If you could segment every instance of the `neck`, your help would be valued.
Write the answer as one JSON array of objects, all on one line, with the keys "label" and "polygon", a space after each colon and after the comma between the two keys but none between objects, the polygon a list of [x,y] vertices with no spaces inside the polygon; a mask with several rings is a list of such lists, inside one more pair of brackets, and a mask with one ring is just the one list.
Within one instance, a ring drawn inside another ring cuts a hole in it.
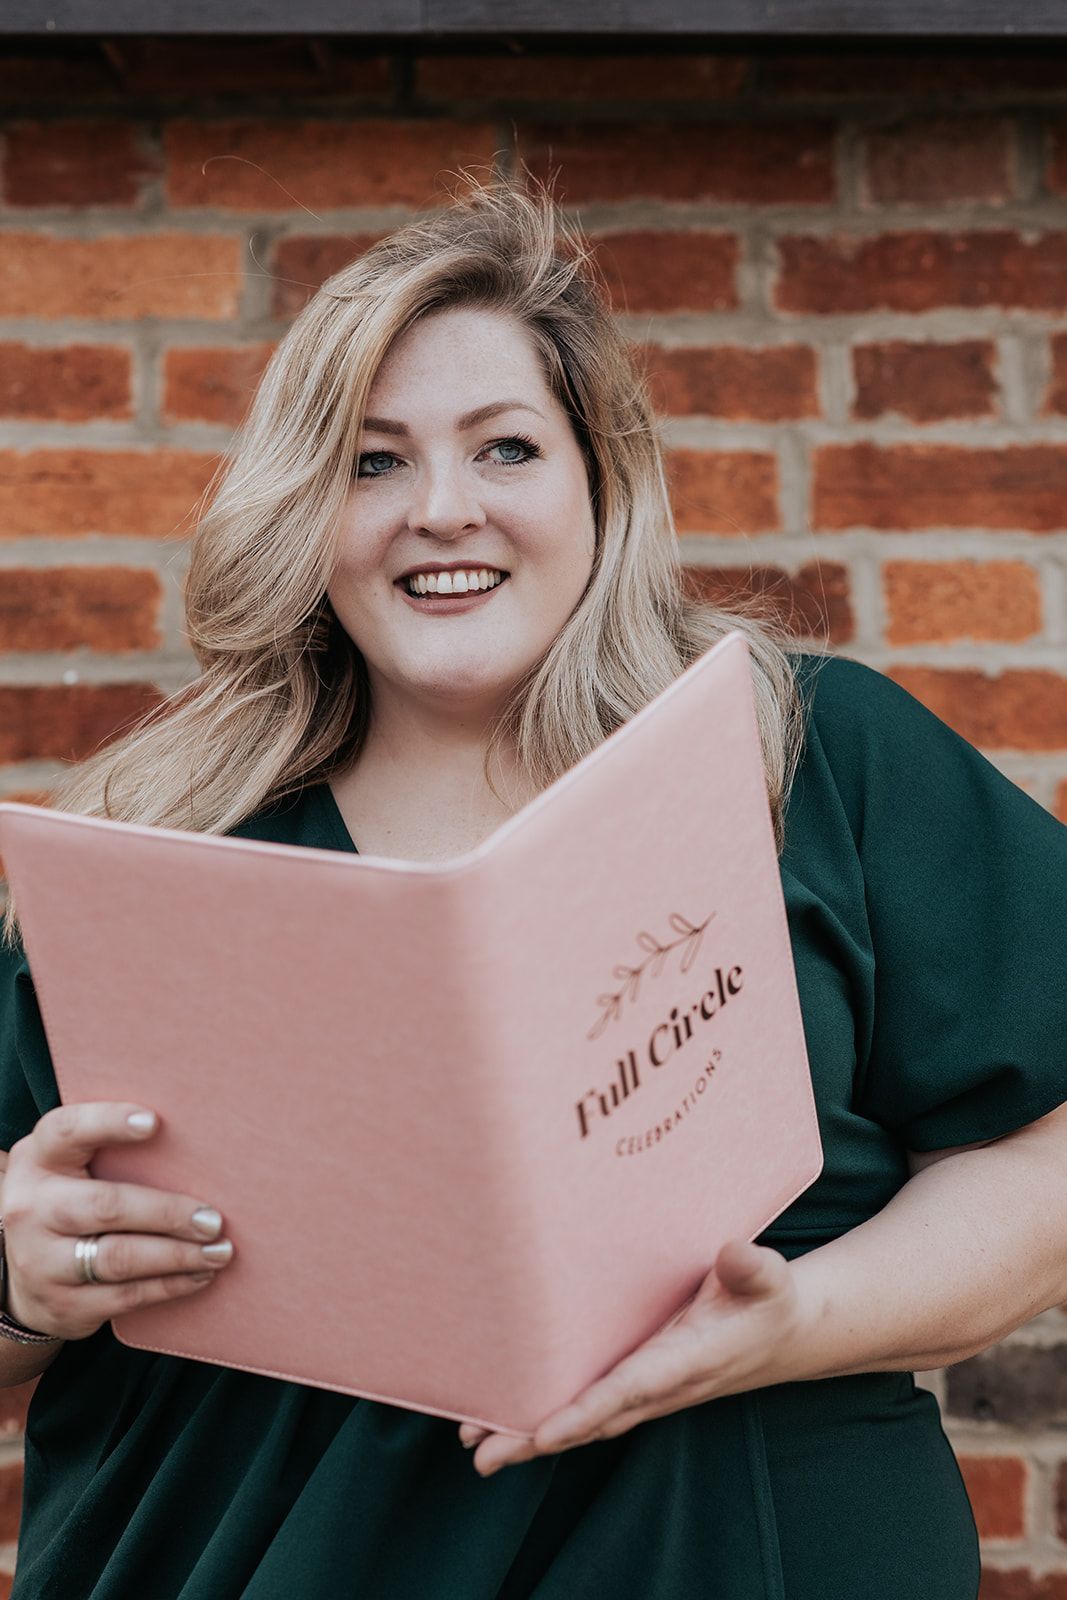
[{"label": "neck", "polygon": [[533,796],[523,781],[513,749],[495,751],[490,771],[496,795],[485,777],[485,760],[493,708],[482,702],[451,702],[435,704],[399,695],[387,687],[376,689],[367,736],[355,767],[361,789],[399,797],[408,794],[418,809],[445,807],[453,816],[502,820]]}]

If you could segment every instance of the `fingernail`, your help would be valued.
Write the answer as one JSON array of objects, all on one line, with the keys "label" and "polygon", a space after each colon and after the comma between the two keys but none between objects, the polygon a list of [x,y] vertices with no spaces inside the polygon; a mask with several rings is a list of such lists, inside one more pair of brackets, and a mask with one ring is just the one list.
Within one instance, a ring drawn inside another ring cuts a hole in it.
[{"label": "fingernail", "polygon": [[128,1115],[127,1124],[134,1131],[140,1133],[149,1133],[155,1129],[157,1120],[155,1113],[148,1111],[139,1111]]},{"label": "fingernail", "polygon": [[226,1262],[230,1260],[233,1254],[233,1246],[231,1240],[221,1240],[215,1243],[201,1246],[201,1254],[207,1259],[214,1262]]},{"label": "fingernail", "polygon": [[477,1441],[473,1439],[469,1439],[467,1440],[461,1440],[464,1449],[473,1449]]},{"label": "fingernail", "polygon": [[194,1212],[191,1220],[194,1227],[210,1237],[218,1234],[222,1226],[222,1217],[217,1210],[207,1207],[201,1207]]},{"label": "fingernail", "polygon": [[210,1272],[196,1274],[192,1275],[192,1281],[198,1284],[205,1284],[211,1282],[216,1275],[215,1272]]}]

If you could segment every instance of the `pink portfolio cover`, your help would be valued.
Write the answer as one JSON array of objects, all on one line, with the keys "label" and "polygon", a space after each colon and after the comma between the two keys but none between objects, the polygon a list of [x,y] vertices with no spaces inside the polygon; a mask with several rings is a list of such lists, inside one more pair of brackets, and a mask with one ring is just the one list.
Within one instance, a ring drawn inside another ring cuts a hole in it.
[{"label": "pink portfolio cover", "polygon": [[753,1238],[818,1176],[822,1159],[752,694],[748,645],[735,631],[694,663],[656,699],[471,852],[444,862],[418,863],[119,823],[0,803],[0,838],[63,1100],[131,1099],[159,1111],[162,1131],[145,1145],[101,1150],[93,1174],[186,1192],[220,1208],[236,1255],[219,1280],[195,1296],[119,1316],[114,1332],[130,1345],[272,1375],[525,1436],[685,1307],[729,1237]]}]

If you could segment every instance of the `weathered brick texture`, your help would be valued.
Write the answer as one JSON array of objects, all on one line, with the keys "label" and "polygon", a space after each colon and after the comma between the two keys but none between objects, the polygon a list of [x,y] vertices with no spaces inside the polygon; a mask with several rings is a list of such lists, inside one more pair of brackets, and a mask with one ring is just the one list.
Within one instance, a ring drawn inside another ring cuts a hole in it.
[{"label": "weathered brick texture", "polygon": [[956,307],[1013,309],[1052,313],[1067,309],[1067,233],[1052,225],[1035,239],[1013,229],[949,230],[932,226],[928,228],[893,228],[874,235],[836,235],[784,234],[777,243],[781,267],[774,301],[780,312],[822,315],[882,311],[921,313]]},{"label": "weathered brick texture", "polygon": [[1067,444],[1015,444],[989,449],[930,444],[880,445],[862,442],[820,447],[813,454],[812,527],[829,531],[857,526],[893,531],[972,527],[1039,532],[1067,530]]},{"label": "weathered brick texture", "polygon": [[0,762],[43,761],[67,762],[87,756],[114,737],[162,698],[151,683],[122,682],[109,684],[0,685]]},{"label": "weathered brick texture", "polygon": [[1040,1574],[1028,1569],[1017,1568],[1001,1569],[987,1565],[983,1572],[980,1594],[980,1600],[1067,1600],[1067,1575],[1060,1573]]},{"label": "weathered brick texture", "polygon": [[246,411],[274,347],[272,342],[231,349],[181,348],[168,350],[165,355],[162,413],[166,420],[176,422],[184,420],[237,425]]},{"label": "weathered brick texture", "polygon": [[778,476],[776,458],[768,452],[744,451],[720,452],[679,449],[669,452],[666,465],[676,525],[680,535],[695,531],[739,536],[778,529],[781,525],[778,503]]},{"label": "weathered brick texture", "polygon": [[242,247],[237,236],[172,231],[147,233],[142,236],[93,234],[89,237],[67,237],[54,227],[49,231],[29,232],[23,228],[0,231],[0,306],[8,318],[74,318],[108,322],[145,318],[224,320],[238,315],[242,277]]},{"label": "weathered brick texture", "polygon": [[952,116],[907,118],[872,130],[865,138],[863,151],[866,161],[866,198],[873,204],[904,202],[929,204],[958,201],[982,201],[993,204],[1009,201],[1015,193],[1014,124],[1007,118],[958,115]]},{"label": "weathered brick texture", "polygon": [[626,312],[718,312],[739,309],[737,279],[740,245],[736,235],[696,229],[681,233],[665,229],[657,230],[614,231],[593,236],[597,261],[616,308]]},{"label": "weathered brick texture", "polygon": [[161,579],[155,571],[105,567],[62,568],[9,568],[4,570],[0,598],[0,651],[50,651],[88,648],[101,653],[156,649],[161,642],[159,617],[163,594]]},{"label": "weathered brick texture", "polygon": [[886,639],[892,645],[947,643],[961,639],[996,641],[1021,641],[1040,634],[1043,621],[1040,587],[1035,567],[1020,561],[991,562],[959,561],[952,562],[886,561],[882,568],[887,616]]},{"label": "weathered brick texture", "polygon": [[[1043,49],[728,48],[636,48],[616,39],[597,49],[368,47],[363,39],[67,39],[61,44],[11,38],[0,55],[0,485],[0,795],[46,804],[52,775],[115,736],[196,671],[179,622],[178,568],[200,503],[276,343],[317,286],[420,207],[442,204],[461,164],[486,172],[494,160],[549,175],[589,236],[622,332],[649,376],[688,591],[727,604],[750,595],[803,639],[826,641],[892,675],[1067,822],[1067,56]],[[986,1547],[982,1600],[1067,1600],[1067,1318],[1044,1323],[947,1372],[938,1390]],[[0,1394],[0,1437],[18,1438],[31,1386]],[[14,1535],[18,1473],[0,1469],[0,1543]]]},{"label": "weathered brick texture", "polygon": [[1029,1472],[1028,1463],[1017,1455],[960,1455],[959,1461],[980,1536],[988,1540],[1019,1540],[1024,1536],[1026,1518],[1025,1501]]},{"label": "weathered brick texture", "polygon": [[758,349],[731,346],[672,348],[650,345],[645,348],[645,365],[657,411],[670,415],[708,415],[726,419],[776,422],[819,415],[817,354],[811,348],[791,345]]},{"label": "weathered brick texture", "polygon": [[121,121],[15,121],[5,130],[6,152],[3,174],[3,199],[11,206],[83,206],[89,204],[132,207],[142,199],[146,181],[160,171],[159,159],[135,124]]},{"label": "weathered brick texture", "polygon": [[167,538],[177,533],[186,523],[195,502],[207,487],[217,459],[204,453],[172,449],[41,449],[29,451],[0,450],[0,536],[117,534]]},{"label": "weathered brick texture", "polygon": [[956,418],[987,418],[997,415],[999,396],[996,371],[996,348],[989,339],[973,339],[944,343],[933,341],[896,340],[858,345],[851,351],[855,394],[851,415],[859,421],[895,415],[916,423],[929,423]]},{"label": "weathered brick texture", "polygon": [[300,206],[331,209],[377,205],[420,206],[444,201],[438,179],[443,170],[459,163],[491,163],[496,143],[493,126],[485,121],[461,122],[391,118],[386,120],[277,122],[176,120],[164,132],[167,200],[176,208],[209,207],[243,211],[283,211]]},{"label": "weathered brick texture", "polygon": [[33,346],[17,340],[0,341],[0,420],[90,421],[98,418],[124,420],[132,415],[131,375],[133,358],[128,350],[109,346],[75,344],[53,347]]},{"label": "weathered brick texture", "polygon": [[641,199],[730,202],[748,205],[829,203],[835,196],[833,124],[824,122],[677,124],[656,118],[592,124],[586,122],[524,123],[519,130],[519,154],[537,177],[547,178],[552,168],[562,167],[561,189],[568,203]]}]

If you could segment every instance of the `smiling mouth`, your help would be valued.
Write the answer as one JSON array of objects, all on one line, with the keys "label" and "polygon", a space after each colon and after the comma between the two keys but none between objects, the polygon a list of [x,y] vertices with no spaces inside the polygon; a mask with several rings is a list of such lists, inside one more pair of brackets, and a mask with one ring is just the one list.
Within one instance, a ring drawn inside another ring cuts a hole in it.
[{"label": "smiling mouth", "polygon": [[408,578],[398,579],[396,585],[406,597],[420,607],[431,610],[436,609],[443,609],[457,602],[470,602],[486,598],[508,581],[509,574],[501,572],[499,579],[487,587],[473,587],[466,590],[457,590],[439,593],[435,591],[420,592],[413,587],[413,580]]}]

